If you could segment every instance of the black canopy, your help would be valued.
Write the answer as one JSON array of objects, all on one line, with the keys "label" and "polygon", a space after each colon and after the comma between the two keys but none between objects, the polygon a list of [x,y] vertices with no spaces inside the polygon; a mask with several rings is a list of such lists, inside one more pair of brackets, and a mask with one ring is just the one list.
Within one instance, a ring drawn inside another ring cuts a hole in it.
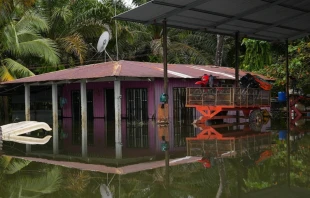
[{"label": "black canopy", "polygon": [[309,34],[310,30],[310,0],[154,0],[115,17],[116,19],[136,22],[146,24],[162,24],[162,21],[165,17],[167,21],[167,26],[172,27],[209,32],[212,33],[234,36],[237,31],[241,35],[239,36],[257,39],[271,41],[291,40],[303,37]]}]

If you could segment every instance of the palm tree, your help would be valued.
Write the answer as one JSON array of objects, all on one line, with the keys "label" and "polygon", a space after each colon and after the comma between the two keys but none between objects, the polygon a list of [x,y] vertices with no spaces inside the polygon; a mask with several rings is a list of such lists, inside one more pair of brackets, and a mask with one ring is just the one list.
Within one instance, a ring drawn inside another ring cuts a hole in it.
[{"label": "palm tree", "polygon": [[51,24],[51,28],[47,36],[58,44],[62,55],[62,60],[66,63],[77,59],[81,65],[86,60],[87,54],[90,49],[89,43],[93,41],[96,42],[102,32],[109,27],[113,15],[112,8],[105,3],[95,0],[81,0],[77,1],[57,0],[40,0],[36,5],[37,9],[47,17]]},{"label": "palm tree", "polygon": [[[38,13],[30,9],[33,2],[33,0],[14,0],[10,1],[1,1],[0,4],[0,81],[8,81],[23,77],[31,76],[35,74],[27,67],[32,64],[38,62],[48,65],[55,65],[59,63],[59,55],[55,43],[51,40],[45,38],[41,35],[49,30],[49,26],[47,20]],[[8,122],[8,101],[7,97],[2,97],[2,99],[5,122]]]},{"label": "palm tree", "polygon": [[59,63],[59,55],[55,44],[52,40],[44,38],[41,34],[49,30],[49,26],[47,20],[38,13],[32,10],[28,10],[19,15],[18,12],[20,11],[19,7],[14,7],[14,3],[13,0],[11,5],[6,5],[9,9],[1,7],[0,13],[5,12],[7,16],[3,16],[3,20],[0,26],[0,76],[1,81],[7,81],[22,77],[35,75],[25,65],[34,61],[40,61],[46,64],[55,65]]},{"label": "palm tree", "polygon": [[267,65],[271,65],[271,49],[270,44],[266,41],[261,41],[250,39],[244,38],[241,45],[244,45],[246,49],[242,65],[242,68],[249,71],[257,71]]}]

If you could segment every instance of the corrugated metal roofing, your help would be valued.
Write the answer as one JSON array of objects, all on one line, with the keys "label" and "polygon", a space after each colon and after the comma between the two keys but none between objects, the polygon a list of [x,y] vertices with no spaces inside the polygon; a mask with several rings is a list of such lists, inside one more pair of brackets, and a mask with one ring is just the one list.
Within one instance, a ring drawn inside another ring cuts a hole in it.
[{"label": "corrugated metal roofing", "polygon": [[[163,64],[161,63],[138,62],[121,60],[121,61],[108,62],[89,65],[82,66],[43,74],[25,78],[18,79],[13,81],[3,82],[2,84],[30,83],[38,82],[59,81],[71,80],[90,79],[94,79],[101,78],[110,77],[155,78],[163,78]],[[207,66],[199,65],[173,64],[168,64],[168,78],[200,78],[204,74],[212,75],[219,79],[228,79],[235,80],[235,72],[234,68],[211,66],[213,65],[205,65]],[[244,71],[240,71],[240,76],[246,75]]]},{"label": "corrugated metal roofing", "polygon": [[115,17],[116,19],[148,24],[153,24],[162,25],[163,18],[167,18],[167,26],[185,29],[189,29],[197,31],[204,31],[212,33],[228,35],[232,36],[239,32],[240,36],[271,41],[300,38],[309,34],[310,30],[309,15],[310,17],[310,0],[154,0],[143,5],[121,14]]}]

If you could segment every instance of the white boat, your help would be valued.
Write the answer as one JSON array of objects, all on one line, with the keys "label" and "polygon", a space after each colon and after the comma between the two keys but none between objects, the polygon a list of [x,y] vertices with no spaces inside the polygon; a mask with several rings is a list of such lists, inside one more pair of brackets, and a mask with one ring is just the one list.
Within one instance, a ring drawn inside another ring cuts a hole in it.
[{"label": "white boat", "polygon": [[52,130],[49,125],[43,122],[31,121],[23,121],[21,122],[8,124],[0,126],[0,135],[2,136],[2,140],[5,141],[11,141],[24,144],[31,144],[29,145],[36,144],[45,144],[49,141],[52,136],[49,135],[43,138],[38,138],[23,136],[19,136],[27,133],[41,129],[48,131]]}]

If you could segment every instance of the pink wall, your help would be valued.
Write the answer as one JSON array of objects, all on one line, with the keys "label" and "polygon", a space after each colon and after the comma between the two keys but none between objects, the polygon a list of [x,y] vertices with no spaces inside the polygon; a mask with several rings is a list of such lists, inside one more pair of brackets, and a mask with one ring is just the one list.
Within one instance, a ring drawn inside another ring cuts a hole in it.
[{"label": "pink wall", "polygon": [[[121,113],[123,118],[126,117],[126,88],[148,88],[148,114],[150,119],[154,113],[154,89],[153,82],[145,81],[140,81],[136,82],[132,81],[121,81],[122,107],[122,111]],[[99,82],[97,83],[87,83],[87,89],[92,89],[93,91],[94,118],[100,118],[105,117],[105,89],[114,89],[114,82]],[[67,104],[64,105],[63,110],[63,117],[72,117],[71,99],[71,95],[72,91],[76,91],[80,90],[80,84],[75,83],[73,84],[68,84],[64,86],[63,91],[63,95],[67,100]]]}]

